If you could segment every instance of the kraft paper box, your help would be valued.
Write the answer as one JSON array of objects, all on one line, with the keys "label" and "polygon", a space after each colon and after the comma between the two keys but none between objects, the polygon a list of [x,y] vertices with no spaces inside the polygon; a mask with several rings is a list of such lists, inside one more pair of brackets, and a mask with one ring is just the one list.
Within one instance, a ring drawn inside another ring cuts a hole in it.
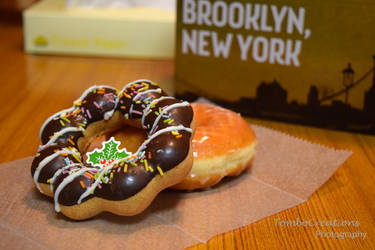
[{"label": "kraft paper box", "polygon": [[180,0],[177,7],[176,56],[176,92],[179,97],[192,101],[199,96],[203,96],[215,102],[248,116],[365,133],[375,134],[375,32],[373,32],[375,25],[375,5],[367,1],[340,0],[318,1],[252,1]]},{"label": "kraft paper box", "polygon": [[135,6],[127,8],[68,8],[64,0],[43,0],[24,11],[23,15],[24,27],[24,42],[25,50],[30,53],[43,54],[61,54],[107,56],[119,56],[149,58],[174,58],[175,30],[175,11],[160,8],[140,7]]}]

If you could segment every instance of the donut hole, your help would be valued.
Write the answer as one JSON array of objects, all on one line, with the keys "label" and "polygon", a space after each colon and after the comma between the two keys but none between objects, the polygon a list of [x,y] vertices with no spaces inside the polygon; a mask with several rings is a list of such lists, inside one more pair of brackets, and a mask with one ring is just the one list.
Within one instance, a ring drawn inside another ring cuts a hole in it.
[{"label": "donut hole", "polygon": [[92,151],[96,149],[102,149],[102,142],[106,141],[113,137],[118,141],[121,142],[119,149],[127,148],[126,149],[128,152],[135,153],[141,145],[147,138],[147,133],[142,129],[127,125],[126,125],[121,128],[117,130],[106,133],[102,135],[98,136],[90,141],[83,155],[82,154],[85,164],[87,159],[86,153]]}]

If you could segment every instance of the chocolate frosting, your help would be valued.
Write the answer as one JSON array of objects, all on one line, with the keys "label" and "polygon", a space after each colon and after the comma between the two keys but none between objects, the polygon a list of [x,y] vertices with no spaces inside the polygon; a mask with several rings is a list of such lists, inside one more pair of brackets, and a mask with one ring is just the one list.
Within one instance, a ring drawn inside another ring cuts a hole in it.
[{"label": "chocolate frosting", "polygon": [[[170,97],[153,82],[146,80],[140,80],[128,84],[118,94],[115,89],[107,86],[95,86],[89,89],[77,100],[72,108],[54,115],[46,121],[41,130],[41,140],[43,144],[33,162],[31,168],[31,173],[37,186],[41,183],[50,184],[54,189],[55,203],[67,206],[78,204],[93,197],[99,197],[110,200],[124,200],[138,193],[157,175],[162,175],[182,162],[188,156],[192,132],[190,125],[193,119],[193,110],[188,103]],[[120,111],[125,118],[141,120],[148,137],[131,159],[124,159],[118,160],[104,168],[92,166],[82,162],[82,158],[76,143],[79,138],[83,136],[86,128],[93,122],[110,118],[115,111]]]}]

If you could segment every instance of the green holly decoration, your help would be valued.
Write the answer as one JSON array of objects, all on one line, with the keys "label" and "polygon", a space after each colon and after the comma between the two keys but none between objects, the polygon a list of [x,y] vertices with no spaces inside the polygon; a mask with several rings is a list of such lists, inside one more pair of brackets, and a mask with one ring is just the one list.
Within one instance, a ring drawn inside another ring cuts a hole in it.
[{"label": "green holly decoration", "polygon": [[86,154],[88,158],[87,162],[90,163],[95,166],[100,166],[104,167],[113,162],[114,160],[121,159],[128,157],[131,153],[126,151],[126,149],[121,150],[118,148],[120,144],[120,142],[115,140],[113,136],[109,140],[102,143],[103,147],[101,150],[95,149],[94,151],[88,152]]}]

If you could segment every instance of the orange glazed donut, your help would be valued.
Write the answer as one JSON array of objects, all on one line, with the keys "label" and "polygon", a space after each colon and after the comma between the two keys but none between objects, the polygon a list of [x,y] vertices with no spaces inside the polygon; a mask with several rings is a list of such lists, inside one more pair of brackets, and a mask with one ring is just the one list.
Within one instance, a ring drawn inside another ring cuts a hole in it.
[{"label": "orange glazed donut", "polygon": [[193,103],[192,105],[196,122],[196,129],[192,144],[194,159],[193,167],[189,175],[180,183],[172,187],[173,189],[188,190],[200,189],[214,185],[226,176],[236,176],[249,167],[254,157],[256,142],[256,137],[250,125],[238,114],[223,108],[207,104],[203,104]]}]

